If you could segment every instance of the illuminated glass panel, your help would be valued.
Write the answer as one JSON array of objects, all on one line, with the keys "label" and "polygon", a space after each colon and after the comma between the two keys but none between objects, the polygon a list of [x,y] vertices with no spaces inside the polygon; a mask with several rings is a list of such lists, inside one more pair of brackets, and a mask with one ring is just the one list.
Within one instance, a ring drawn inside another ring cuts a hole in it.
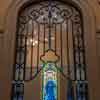
[{"label": "illuminated glass panel", "polygon": [[49,64],[45,64],[43,71],[42,75],[43,74],[42,78],[43,76],[43,84],[42,89],[43,97],[42,95],[43,99],[41,100],[57,100],[57,89],[58,91],[57,87],[57,83],[58,85],[57,80],[57,70],[55,66],[53,65],[55,64],[47,63]]}]

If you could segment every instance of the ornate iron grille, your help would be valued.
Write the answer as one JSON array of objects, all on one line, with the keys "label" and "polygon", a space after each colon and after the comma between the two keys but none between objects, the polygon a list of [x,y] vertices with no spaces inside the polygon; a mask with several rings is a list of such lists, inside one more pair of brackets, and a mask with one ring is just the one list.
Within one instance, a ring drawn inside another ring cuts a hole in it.
[{"label": "ornate iron grille", "polygon": [[[88,100],[88,96],[87,89],[88,89],[86,75],[86,67],[85,56],[84,35],[82,17],[82,16],[79,10],[74,6],[70,4],[66,4],[59,2],[55,1],[49,2],[50,1],[46,1],[42,2],[38,3],[40,4],[35,4],[31,3],[30,6],[23,8],[23,9],[19,14],[17,26],[16,41],[16,54],[14,68],[13,86],[12,89],[12,100],[23,100],[24,92],[24,83],[33,80],[40,73],[43,68],[43,64],[46,63],[53,63],[55,64],[57,69],[69,82],[68,89],[69,91],[73,91],[74,93],[70,92],[68,94],[66,97],[67,98],[73,97],[74,98],[70,100]],[[74,90],[74,91],[72,89],[73,86]]]}]

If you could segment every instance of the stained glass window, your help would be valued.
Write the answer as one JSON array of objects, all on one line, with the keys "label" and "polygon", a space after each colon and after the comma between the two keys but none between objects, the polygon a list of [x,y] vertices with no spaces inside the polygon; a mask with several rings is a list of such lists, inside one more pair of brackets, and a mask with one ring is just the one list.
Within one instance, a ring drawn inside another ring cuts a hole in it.
[{"label": "stained glass window", "polygon": [[[17,23],[16,42],[15,60],[14,67],[14,72],[12,86],[12,100],[38,100],[42,98],[42,100],[75,100],[88,100],[88,83],[86,73],[86,66],[84,38],[84,34],[83,21],[82,14],[80,10],[78,7],[68,2],[68,3],[49,0],[48,1],[36,2],[37,3],[31,2],[28,3],[30,4],[27,4],[19,11]],[[34,91],[30,93],[29,91]],[[39,81],[42,80],[42,83]],[[62,95],[62,97],[60,96],[58,95]]]},{"label": "stained glass window", "polygon": [[53,64],[47,63],[49,64],[45,64],[43,71],[43,81],[42,79],[43,83],[43,88],[42,86],[43,90],[42,91],[43,95],[43,99],[41,100],[57,100],[57,89],[58,91],[57,87],[58,83],[57,82],[57,70],[54,64]]}]

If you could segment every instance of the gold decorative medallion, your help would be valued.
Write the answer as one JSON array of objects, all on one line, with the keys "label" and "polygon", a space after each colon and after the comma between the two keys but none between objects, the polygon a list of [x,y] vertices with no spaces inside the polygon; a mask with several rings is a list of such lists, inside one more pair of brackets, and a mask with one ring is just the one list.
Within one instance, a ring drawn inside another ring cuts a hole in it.
[{"label": "gold decorative medallion", "polygon": [[46,54],[41,56],[41,60],[44,62],[57,62],[59,58],[55,53],[53,50],[49,50],[44,53]]}]

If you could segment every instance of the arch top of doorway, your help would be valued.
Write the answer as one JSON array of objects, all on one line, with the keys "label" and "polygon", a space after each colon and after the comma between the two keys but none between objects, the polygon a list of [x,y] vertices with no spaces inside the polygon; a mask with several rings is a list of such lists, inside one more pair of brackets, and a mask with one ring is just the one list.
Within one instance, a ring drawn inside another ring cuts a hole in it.
[{"label": "arch top of doorway", "polygon": [[[22,11],[26,9],[24,8],[30,7],[32,5],[38,4],[40,2],[45,2],[50,0],[33,0],[25,2],[20,8],[19,11],[18,15],[21,11],[24,12]],[[76,8],[78,12],[79,11],[81,15],[82,10],[81,12],[81,10],[80,6],[79,6],[74,2],[72,1],[74,0],[51,0],[52,2],[55,1],[60,2],[64,4],[69,5],[75,8],[75,10]]]},{"label": "arch top of doorway", "polygon": [[[4,28],[5,32],[8,27],[10,22],[9,18],[10,19],[12,20],[13,18],[15,21],[14,25],[15,23],[16,25],[16,21],[18,20],[16,20],[20,12],[27,7],[33,4],[34,3],[35,4],[39,2],[45,1],[49,1],[47,0],[16,0],[12,1],[12,2],[9,6],[7,11],[6,12],[5,23]],[[87,1],[88,0],[52,0],[54,1],[58,1],[72,6],[77,9],[84,18],[84,14],[87,19],[90,15],[91,16],[93,17],[92,20],[93,21],[94,21],[95,15],[92,9],[92,8]]]},{"label": "arch top of doorway", "polygon": [[[5,33],[6,33],[6,29],[7,30],[9,25],[8,25],[10,22],[9,18],[10,19],[11,18],[12,21],[11,15],[12,17],[14,13],[17,18],[20,12],[20,11],[24,10],[22,9],[28,6],[29,6],[34,3],[34,4],[40,2],[45,1],[49,1],[47,0],[12,0],[12,1],[8,7],[6,11],[6,13],[4,17],[4,23],[2,27],[0,25],[1,29],[0,27],[0,32]],[[86,7],[85,6],[89,3],[87,3],[87,0],[54,0],[52,1],[57,1],[69,4],[73,6],[74,6],[78,11],[79,9],[80,15],[82,11],[83,13],[82,9]],[[88,8],[86,9],[90,8],[88,4]],[[81,6],[84,4],[84,7]],[[92,7],[91,8],[92,10]],[[10,15],[10,18],[9,17]]]},{"label": "arch top of doorway", "polygon": [[[87,1],[88,0],[54,0],[57,1],[72,5],[73,6],[77,9],[78,9],[78,10],[82,16],[83,21],[83,25],[84,33],[86,34],[86,38],[87,38],[87,34],[88,36],[88,38],[92,38],[94,41],[95,39],[95,44],[96,46],[95,34],[96,36],[95,32],[96,34],[96,26],[95,22],[96,24],[95,20],[96,22],[95,17],[95,15],[92,9],[92,8]],[[6,41],[7,40],[11,37],[15,38],[16,37],[15,34],[17,29],[16,25],[17,23],[17,19],[20,12],[26,7],[34,3],[34,4],[40,1],[40,2],[44,1],[48,1],[46,0],[14,0],[9,7],[7,12],[6,15],[5,28],[4,33],[7,33],[4,35],[9,35],[4,37],[7,37]],[[92,34],[92,37],[90,37],[90,34]],[[87,39],[87,40],[91,40],[89,39]]]}]

